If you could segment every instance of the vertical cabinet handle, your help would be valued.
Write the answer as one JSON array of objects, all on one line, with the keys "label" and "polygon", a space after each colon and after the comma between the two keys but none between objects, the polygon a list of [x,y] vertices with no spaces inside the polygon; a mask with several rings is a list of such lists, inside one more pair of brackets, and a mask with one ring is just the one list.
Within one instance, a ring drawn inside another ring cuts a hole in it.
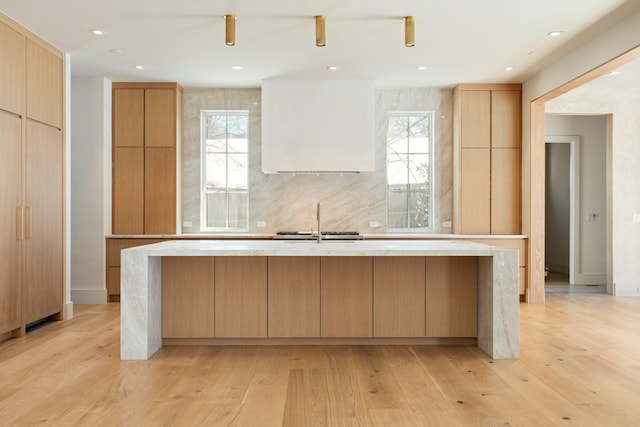
[{"label": "vertical cabinet handle", "polygon": [[16,207],[16,240],[24,240],[24,208],[23,206],[20,206]]},{"label": "vertical cabinet handle", "polygon": [[25,217],[27,209],[29,214],[28,226],[26,232],[26,239],[28,240],[32,238],[32,230],[33,224],[32,211],[32,207],[30,206],[26,206],[25,209]]}]

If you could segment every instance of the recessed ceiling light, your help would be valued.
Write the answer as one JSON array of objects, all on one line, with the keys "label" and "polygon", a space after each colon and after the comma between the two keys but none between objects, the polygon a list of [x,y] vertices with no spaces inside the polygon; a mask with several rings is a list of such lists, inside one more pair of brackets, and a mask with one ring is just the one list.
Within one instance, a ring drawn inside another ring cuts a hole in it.
[{"label": "recessed ceiling light", "polygon": [[117,48],[114,48],[109,50],[110,53],[116,55],[122,54],[123,52],[122,50]]},{"label": "recessed ceiling light", "polygon": [[338,70],[338,67],[336,66],[327,66],[327,70],[331,71],[335,71]]},{"label": "recessed ceiling light", "polygon": [[425,66],[418,66],[415,68],[419,71],[422,71],[427,70],[427,67]]},{"label": "recessed ceiling light", "polygon": [[557,37],[563,34],[564,32],[565,31],[561,31],[555,30],[557,31],[552,31],[547,34],[548,37]]},{"label": "recessed ceiling light", "polygon": [[138,70],[142,70],[144,67],[141,65],[137,65],[134,67]]},{"label": "recessed ceiling light", "polygon": [[508,66],[503,69],[506,71],[510,71],[514,70],[515,67],[511,66]]},{"label": "recessed ceiling light", "polygon": [[616,76],[620,74],[620,72],[618,71],[613,71],[607,74],[609,76]]},{"label": "recessed ceiling light", "polygon": [[243,68],[242,66],[237,65],[230,67],[234,70],[242,70]]},{"label": "recessed ceiling light", "polygon": [[102,35],[105,33],[101,30],[97,29],[91,29],[88,31],[92,34],[97,35]]}]

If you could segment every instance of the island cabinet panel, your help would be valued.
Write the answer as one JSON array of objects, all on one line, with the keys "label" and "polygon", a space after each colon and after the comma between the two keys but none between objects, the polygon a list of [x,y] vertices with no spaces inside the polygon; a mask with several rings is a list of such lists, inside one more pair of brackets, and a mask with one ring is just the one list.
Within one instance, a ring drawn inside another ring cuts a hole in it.
[{"label": "island cabinet panel", "polygon": [[268,257],[268,337],[320,337],[320,257],[285,257]]},{"label": "island cabinet panel", "polygon": [[321,261],[321,336],[326,337],[373,337],[373,257],[323,257]]},{"label": "island cabinet panel", "polygon": [[238,256],[224,257],[215,257],[214,277],[215,289],[215,336],[219,338],[251,338],[267,336],[267,257]]},{"label": "island cabinet panel", "polygon": [[373,323],[373,337],[425,337],[425,257],[416,257],[386,256],[384,257],[374,257],[373,280]]},{"label": "island cabinet panel", "polygon": [[477,257],[427,257],[426,262],[426,337],[477,337]]},{"label": "island cabinet panel", "polygon": [[164,257],[162,261],[162,338],[214,338],[214,257]]}]

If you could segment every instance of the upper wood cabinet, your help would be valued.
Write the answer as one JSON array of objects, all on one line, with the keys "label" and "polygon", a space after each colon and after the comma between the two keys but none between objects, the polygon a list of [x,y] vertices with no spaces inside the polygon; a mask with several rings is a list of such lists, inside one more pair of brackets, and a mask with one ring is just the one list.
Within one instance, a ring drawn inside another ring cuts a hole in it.
[{"label": "upper wood cabinet", "polygon": [[63,63],[62,58],[36,42],[28,39],[26,45],[26,115],[31,119],[62,129],[63,87]]},{"label": "upper wood cabinet", "polygon": [[113,83],[113,165],[112,234],[176,234],[179,208],[177,198],[177,152],[180,148],[182,113],[182,88],[174,83]]},{"label": "upper wood cabinet", "polygon": [[18,115],[22,115],[24,111],[25,64],[25,37],[21,34],[0,21],[0,77],[0,110],[8,111]]},{"label": "upper wood cabinet", "polygon": [[521,200],[520,196],[521,178],[521,85],[507,84],[464,84],[454,89],[454,232],[461,234],[521,234]]}]

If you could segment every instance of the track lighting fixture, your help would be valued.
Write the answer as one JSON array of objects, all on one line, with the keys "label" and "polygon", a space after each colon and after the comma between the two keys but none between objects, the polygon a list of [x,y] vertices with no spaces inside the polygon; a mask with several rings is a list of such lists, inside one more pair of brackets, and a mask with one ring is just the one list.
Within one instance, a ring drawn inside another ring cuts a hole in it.
[{"label": "track lighting fixture", "polygon": [[415,24],[413,15],[404,17],[405,25],[405,47],[415,47]]},{"label": "track lighting fixture", "polygon": [[235,46],[235,24],[236,16],[228,14],[230,15],[224,15],[225,21],[225,44],[228,46]]},{"label": "track lighting fixture", "polygon": [[315,16],[316,30],[316,46],[320,47],[324,47],[326,45],[325,34],[325,16],[321,15],[317,15],[319,16]]}]

